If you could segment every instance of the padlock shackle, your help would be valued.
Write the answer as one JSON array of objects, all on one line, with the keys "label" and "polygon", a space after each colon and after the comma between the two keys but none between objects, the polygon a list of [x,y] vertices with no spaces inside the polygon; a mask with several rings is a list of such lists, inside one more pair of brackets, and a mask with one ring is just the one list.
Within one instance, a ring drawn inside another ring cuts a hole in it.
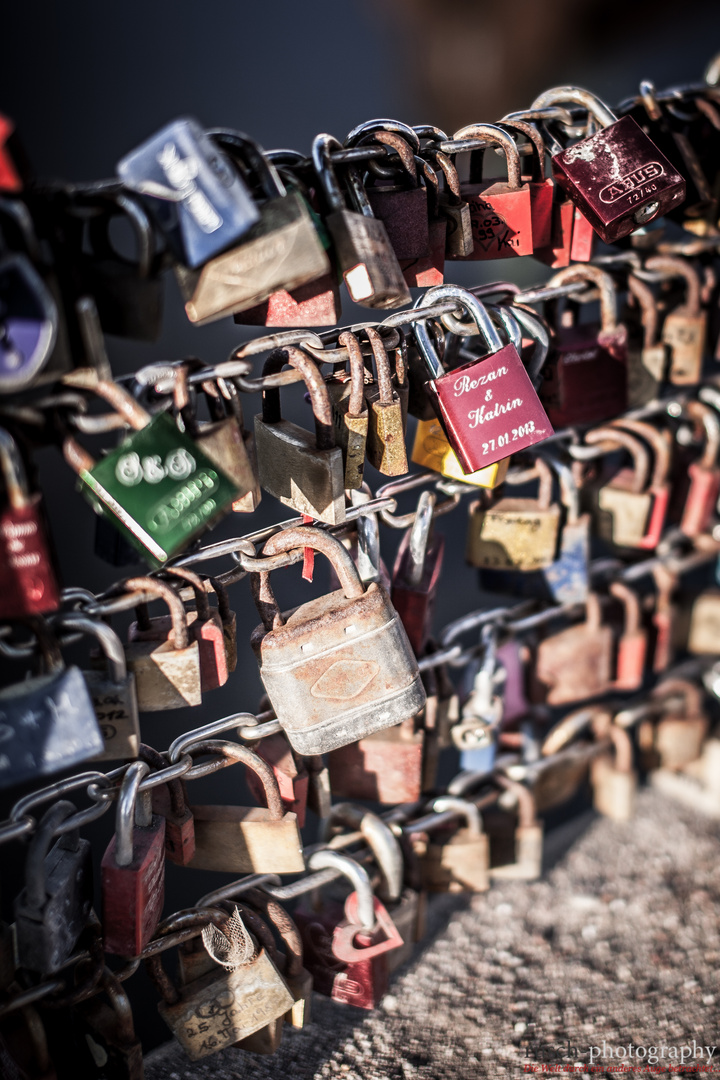
[{"label": "padlock shackle", "polygon": [[414,128],[400,121],[384,118],[376,118],[364,122],[358,125],[349,132],[344,143],[344,147],[351,148],[367,141],[367,136],[372,135],[376,138],[382,134],[392,134],[401,136],[410,147],[414,154],[420,151],[420,137]]},{"label": "padlock shackle", "polygon": [[187,648],[190,642],[190,636],[184,607],[177,593],[168,585],[154,578],[144,577],[127,578],[120,586],[121,590],[129,593],[138,592],[146,592],[154,595],[166,603],[171,617],[173,641],[174,648],[178,650]]},{"label": "padlock shackle", "polygon": [[261,888],[254,888],[245,890],[243,897],[262,910],[263,914],[275,927],[286,947],[286,964],[284,975],[291,978],[299,977],[303,971],[303,952],[302,937],[296,924],[287,911],[276,901],[263,892]]},{"label": "padlock shackle", "polygon": [[584,441],[590,445],[610,443],[607,453],[613,453],[619,446],[628,451],[633,459],[633,479],[629,490],[636,495],[645,491],[647,484],[650,468],[650,455],[642,443],[628,432],[618,427],[603,426],[584,433]]},{"label": "padlock shackle", "polygon": [[708,405],[698,401],[692,400],[684,404],[684,411],[691,419],[696,430],[702,427],[705,437],[705,444],[703,453],[698,463],[703,469],[713,469],[717,464],[718,454],[720,450],[720,418],[715,409]]},{"label": "padlock shackle", "polygon": [[12,510],[21,510],[26,508],[30,502],[28,483],[26,470],[17,444],[8,431],[0,426],[0,466],[5,484],[7,500]]},{"label": "padlock shackle", "polygon": [[478,806],[471,801],[455,796],[446,795],[432,800],[431,807],[433,813],[443,813],[449,811],[459,814],[464,819],[466,828],[473,839],[480,837],[483,833],[483,820]]},{"label": "padlock shackle", "polygon": [[192,744],[188,751],[194,754],[221,754],[232,762],[242,763],[256,775],[263,787],[268,810],[273,820],[283,820],[285,812],[277,781],[270,765],[254,752],[244,745],[220,740],[207,740]]},{"label": "padlock shackle", "polygon": [[202,579],[192,571],[185,567],[173,566],[164,568],[164,573],[171,574],[189,583],[194,593],[198,620],[201,622],[206,622],[210,620],[212,615],[208,594],[204,587]]},{"label": "padlock shackle", "polygon": [[76,808],[71,802],[64,800],[53,803],[42,816],[32,837],[28,849],[25,864],[25,904],[34,911],[42,911],[47,901],[45,866],[45,860],[57,836],[57,830],[64,821],[76,812]]},{"label": "padlock shackle", "polygon": [[276,943],[272,933],[267,924],[256,911],[244,903],[231,900],[223,902],[228,910],[228,915],[232,918],[233,911],[229,911],[231,903],[240,918],[247,925],[246,929],[254,935],[257,940],[257,944],[266,951],[276,966],[280,963]]},{"label": "padlock shackle", "polygon": [[453,140],[468,140],[483,139],[492,144],[498,146],[504,151],[506,159],[508,176],[508,186],[510,190],[515,191],[521,190],[523,185],[522,180],[520,156],[515,142],[509,134],[498,125],[480,123],[467,125],[454,133]]},{"label": "padlock shackle", "polygon": [[[414,307],[419,307],[445,300],[453,300],[466,311],[476,324],[487,345],[490,354],[498,352],[503,348],[503,343],[490,315],[481,300],[470,291],[454,285],[442,285],[429,288],[415,302]],[[414,338],[420,354],[433,378],[438,379],[446,372],[436,350],[429,331],[427,320],[418,319],[413,321],[412,328]]]},{"label": "padlock shackle", "polygon": [[366,410],[364,394],[364,388],[365,368],[362,348],[355,334],[349,331],[343,331],[338,337],[338,344],[347,350],[348,355],[351,380],[347,415],[352,418],[357,418],[362,416]]},{"label": "padlock shackle", "polygon": [[641,610],[639,597],[636,591],[623,582],[617,581],[610,583],[608,592],[624,606],[624,625],[623,634],[637,634],[641,628]]},{"label": "padlock shackle", "polygon": [[313,167],[317,177],[319,185],[331,213],[347,210],[347,203],[330,158],[331,152],[340,152],[343,148],[341,143],[333,136],[327,133],[319,133],[313,141],[311,152]]},{"label": "padlock shackle", "polygon": [[686,294],[685,303],[674,309],[671,314],[685,315],[695,317],[700,314],[701,306],[701,284],[699,274],[689,261],[683,258],[666,255],[657,255],[646,259],[645,268],[650,271],[662,274],[669,279],[681,278],[686,283]]},{"label": "padlock shackle", "polygon": [[[263,548],[263,556],[273,555],[299,548],[309,547],[323,554],[330,560],[346,598],[357,599],[364,595],[365,589],[353,560],[341,543],[330,534],[316,527],[302,526],[281,531],[268,539]],[[266,630],[280,629],[285,623],[271,588],[269,570],[251,574],[251,589],[255,603]]]},{"label": "padlock shackle", "polygon": [[239,160],[258,182],[263,193],[268,200],[285,197],[287,192],[280,176],[272,161],[268,158],[260,144],[245,133],[236,130],[220,128],[212,128],[205,133],[233,158]]},{"label": "padlock shackle", "polygon": [[[366,134],[354,145],[370,145],[375,144],[389,147],[397,153],[402,170],[411,181],[414,188],[419,187],[419,180],[415,154],[419,148],[419,141],[412,130],[408,128],[414,137],[412,145],[405,136],[398,133],[382,130]],[[395,178],[399,171],[391,164],[385,164],[376,160],[371,160],[368,164],[369,171],[376,177],[387,178]]]},{"label": "padlock shackle", "polygon": [[566,267],[551,277],[547,284],[547,288],[552,288],[583,281],[596,286],[599,292],[600,298],[601,328],[603,334],[610,334],[618,330],[617,307],[617,295],[614,283],[610,274],[591,264],[583,264]]},{"label": "padlock shackle", "polygon": [[531,182],[542,183],[545,179],[545,165],[546,147],[542,136],[537,127],[525,121],[518,119],[509,120],[504,119],[497,125],[504,129],[508,127],[511,131],[516,131],[525,136],[534,148]]},{"label": "padlock shackle", "polygon": [[[263,364],[263,376],[279,373],[285,365],[291,366],[300,372],[309,392],[314,419],[317,450],[335,449],[331,404],[326,385],[317,365],[312,358],[296,347],[288,346],[272,351]],[[271,425],[282,421],[279,388],[263,389],[262,398],[262,422]]]},{"label": "padlock shackle", "polygon": [[[207,909],[202,908],[170,917],[158,925],[154,937],[165,937],[178,931],[194,927],[201,928],[211,923],[221,930],[227,924],[228,914],[220,909],[211,908]],[[165,1002],[171,1006],[181,1000],[181,992],[165,971],[163,963],[163,952],[158,952],[145,958],[146,971]]]},{"label": "padlock shackle", "polygon": [[422,150],[423,155],[430,159],[436,175],[438,169],[442,172],[444,179],[444,192],[448,197],[451,205],[459,205],[462,201],[460,182],[458,171],[450,156],[434,147],[430,146]]},{"label": "padlock shackle", "polygon": [[521,782],[510,778],[502,772],[492,773],[492,782],[515,797],[518,813],[518,828],[529,828],[537,825],[535,798],[531,789]]},{"label": "padlock shackle", "polygon": [[120,979],[106,966],[101,976],[99,986],[106,996],[109,1002],[117,1024],[117,1038],[119,1043],[130,1049],[137,1041],[134,1023],[134,1016],[130,999]]},{"label": "padlock shackle", "polygon": [[572,467],[553,455],[548,454],[546,459],[558,477],[561,494],[561,500],[567,509],[567,526],[573,526],[578,524],[580,517],[580,493],[579,486],[573,473]]},{"label": "padlock shackle", "polygon": [[661,681],[650,691],[650,698],[654,701],[660,701],[682,695],[684,704],[675,707],[672,711],[678,713],[685,719],[696,718],[703,715],[703,693],[700,686],[688,680],[680,678],[669,678]]},{"label": "padlock shackle", "polygon": [[637,302],[641,311],[641,322],[643,329],[643,348],[650,349],[656,342],[658,330],[658,310],[652,290],[647,283],[630,273],[627,280],[628,292]]},{"label": "padlock shackle", "polygon": [[133,833],[136,822],[136,808],[138,804],[140,782],[150,773],[150,766],[144,761],[134,761],[128,767],[122,780],[116,808],[116,826],[114,859],[118,866],[126,866],[131,864],[133,859]]},{"label": "padlock shackle", "polygon": [[595,709],[591,706],[569,713],[556,723],[546,735],[541,744],[540,752],[542,757],[554,756],[580,735],[591,723],[595,714]]},{"label": "padlock shackle", "polygon": [[376,920],[375,916],[374,897],[370,878],[365,868],[354,860],[329,849],[321,848],[310,855],[307,863],[309,870],[333,869],[349,880],[358,898],[357,908],[360,928],[369,933],[374,929]]},{"label": "padlock shackle", "polygon": [[92,636],[98,641],[103,653],[106,658],[112,682],[119,684],[127,678],[127,668],[125,652],[119,635],[106,623],[78,613],[64,613],[55,621],[55,625]]},{"label": "padlock shackle", "polygon": [[360,831],[371,850],[381,873],[384,898],[390,901],[397,901],[402,894],[404,870],[402,850],[398,841],[387,823],[376,814],[359,805],[348,802],[341,802],[333,806],[329,816],[325,823],[325,842],[329,841],[333,833],[333,828],[338,825]]},{"label": "padlock shackle", "polygon": [[377,386],[379,391],[379,404],[388,405],[393,404],[394,396],[389,358],[382,337],[375,328],[368,326],[363,330],[371,346],[375,369]]},{"label": "padlock shackle", "polygon": [[540,110],[550,106],[565,103],[572,103],[581,105],[596,120],[600,127],[604,129],[617,122],[618,118],[605,103],[589,91],[576,87],[566,85],[548,89],[533,100],[531,111]]},{"label": "padlock shackle", "polygon": [[528,375],[536,388],[549,353],[550,343],[550,336],[547,324],[543,318],[536,312],[520,304],[513,304],[509,309],[515,320],[535,339],[535,346],[531,359],[525,364]]},{"label": "padlock shackle", "polygon": [[409,530],[407,548],[410,565],[404,579],[409,587],[418,588],[422,580],[429,545],[433,529],[436,498],[435,492],[427,491],[421,492],[413,522]]},{"label": "padlock shackle", "polygon": [[669,444],[662,432],[647,422],[629,419],[622,417],[611,422],[611,427],[620,427],[646,440],[652,448],[654,457],[654,464],[651,482],[651,490],[658,490],[662,488],[666,481],[670,469],[671,451]]}]

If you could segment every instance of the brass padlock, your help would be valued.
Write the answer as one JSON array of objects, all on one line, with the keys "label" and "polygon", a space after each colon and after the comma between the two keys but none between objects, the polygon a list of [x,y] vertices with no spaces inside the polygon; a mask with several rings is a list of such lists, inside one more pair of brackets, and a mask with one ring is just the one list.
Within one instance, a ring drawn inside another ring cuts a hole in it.
[{"label": "brass padlock", "polygon": [[628,407],[633,408],[645,405],[659,395],[665,378],[668,364],[668,350],[665,343],[658,340],[659,314],[654,294],[648,285],[633,274],[628,274],[628,296],[633,298],[640,310],[641,327],[635,329],[630,322],[627,363]]},{"label": "brass padlock", "polygon": [[672,678],[661,681],[651,692],[651,700],[667,703],[655,729],[655,747],[660,756],[661,767],[676,771],[699,758],[708,732],[709,722],[702,706],[702,691],[699,686],[685,679]]},{"label": "brass padlock", "polygon": [[687,645],[687,651],[695,655],[713,655],[720,652],[720,589],[708,589],[701,593],[692,605]]},{"label": "brass padlock", "polygon": [[666,315],[662,332],[663,340],[670,350],[669,382],[675,385],[693,385],[700,381],[704,357],[707,331],[707,313],[701,309],[699,275],[687,259],[663,255],[650,257],[645,264],[648,270],[667,274],[672,278],[682,277],[686,284],[685,303],[673,309]]},{"label": "brass padlock", "polygon": [[402,407],[398,393],[394,388],[388,355],[381,335],[373,327],[366,327],[364,331],[371,345],[375,364],[376,380],[365,386],[365,397],[368,404],[369,418],[367,449],[368,460],[382,474],[390,476],[407,474],[408,468]]},{"label": "brass padlock", "polygon": [[344,485],[347,490],[359,489],[362,485],[368,433],[369,416],[364,394],[366,373],[361,346],[356,336],[347,330],[338,336],[338,345],[347,350],[350,370],[334,371],[325,380],[331,404],[336,445],[341,449],[344,466]]},{"label": "brass padlock", "polygon": [[670,499],[671,487],[668,477],[671,467],[671,444],[668,432],[661,431],[649,423],[624,417],[609,422],[611,427],[623,429],[643,439],[651,447],[653,454],[653,470],[647,494],[651,497],[650,509],[644,533],[633,546],[646,550],[654,550],[660,542],[665,524]]},{"label": "brass padlock", "polygon": [[202,700],[199,642],[191,638],[185,611],[180,598],[168,585],[145,576],[126,580],[122,585],[123,592],[141,592],[153,594],[166,603],[171,616],[159,619],[158,633],[151,626],[156,620],[141,621],[142,608],[138,610],[139,620],[130,626],[128,633],[129,642],[125,649],[128,671],[135,675],[139,711],[155,711],[199,705]]},{"label": "brass padlock", "polygon": [[430,839],[422,859],[423,885],[430,892],[481,892],[489,889],[489,841],[483,828],[481,815],[476,805],[468,800],[446,796],[434,800],[432,806],[433,812],[453,811],[463,816],[465,824],[454,832],[445,843]]},{"label": "brass padlock", "polygon": [[467,797],[481,786],[489,783],[501,789],[495,815],[491,806],[485,811],[484,822],[490,845],[490,878],[505,880],[534,880],[540,877],[542,872],[543,840],[543,823],[537,819],[534,793],[524,784],[510,778],[502,772],[496,771],[492,773],[463,771],[456,776],[447,787],[450,795]]},{"label": "brass padlock", "polygon": [[630,821],[634,815],[637,784],[637,774],[633,768],[633,752],[631,739],[627,731],[610,722],[604,716],[598,725],[594,725],[597,738],[607,737],[613,742],[614,754],[604,754],[593,759],[590,769],[590,778],[593,789],[593,801],[595,809],[600,813],[616,821]]},{"label": "brass padlock", "polygon": [[209,741],[192,744],[193,753],[221,754],[232,762],[240,762],[257,775],[263,785],[268,807],[245,807],[234,805],[191,806],[195,822],[195,855],[189,866],[194,869],[228,872],[297,873],[305,869],[296,813],[285,813],[278,786],[270,766],[246,746],[222,741]]},{"label": "brass padlock", "polygon": [[572,703],[604,693],[611,683],[612,670],[613,637],[611,627],[602,625],[602,613],[598,594],[590,592],[586,602],[586,620],[584,624],[571,626],[542,640],[538,646],[533,676],[535,700],[554,706]]},{"label": "brass padlock", "polygon": [[466,554],[467,561],[471,564],[485,569],[532,571],[548,567],[555,559],[560,521],[560,506],[552,501],[552,473],[546,462],[537,458],[533,469],[523,474],[523,479],[539,479],[538,499],[504,497],[485,505],[479,500],[471,504]]},{"label": "brass padlock", "polygon": [[585,442],[591,445],[601,444],[609,454],[620,448],[626,449],[633,458],[633,469],[622,468],[616,471],[609,480],[593,491],[596,528],[599,536],[618,547],[637,548],[645,535],[652,507],[652,495],[647,489],[650,464],[649,454],[641,442],[625,431],[618,428],[603,427],[585,433]]},{"label": "brass padlock", "polygon": [[314,434],[281,417],[279,389],[263,390],[262,414],[255,417],[255,431],[260,483],[265,490],[300,513],[330,524],[341,524],[345,519],[345,474],[341,449],[335,444],[330,401],[324,380],[313,360],[295,347],[275,350],[266,360],[263,369],[263,376],[278,373],[286,363],[300,371],[309,391],[315,424]]}]

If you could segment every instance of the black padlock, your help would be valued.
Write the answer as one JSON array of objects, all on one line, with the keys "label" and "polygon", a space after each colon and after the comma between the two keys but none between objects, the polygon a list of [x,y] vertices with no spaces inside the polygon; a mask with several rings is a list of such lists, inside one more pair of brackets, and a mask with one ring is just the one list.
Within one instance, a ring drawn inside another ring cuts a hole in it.
[{"label": "black padlock", "polygon": [[29,845],[26,863],[26,886],[15,901],[14,910],[16,926],[17,955],[19,967],[45,975],[57,972],[70,956],[86,924],[92,901],[92,871],[90,842],[80,838],[77,829],[64,833],[53,843],[62,825],[77,809],[69,801],[61,801],[52,805],[43,816]]}]

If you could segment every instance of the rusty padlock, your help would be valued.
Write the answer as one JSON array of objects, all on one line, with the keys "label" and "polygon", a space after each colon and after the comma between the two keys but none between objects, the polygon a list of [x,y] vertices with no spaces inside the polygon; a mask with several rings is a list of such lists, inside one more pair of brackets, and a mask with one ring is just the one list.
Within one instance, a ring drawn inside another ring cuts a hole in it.
[{"label": "rusty padlock", "polygon": [[586,622],[580,625],[575,625],[543,639],[538,646],[534,674],[535,700],[554,706],[572,703],[604,693],[611,684],[613,640],[611,627],[602,624],[602,612],[599,596],[591,591],[586,600]]}]

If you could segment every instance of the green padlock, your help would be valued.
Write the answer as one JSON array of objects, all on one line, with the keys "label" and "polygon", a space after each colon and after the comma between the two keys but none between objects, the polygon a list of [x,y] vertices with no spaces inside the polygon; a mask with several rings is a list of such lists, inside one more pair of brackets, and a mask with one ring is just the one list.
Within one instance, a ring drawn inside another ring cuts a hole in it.
[{"label": "green padlock", "polygon": [[112,382],[98,381],[88,387],[109,402],[134,430],[122,444],[97,462],[69,435],[64,441],[63,450],[66,461],[80,476],[82,492],[97,512],[108,518],[153,567],[159,566],[183,550],[227,510],[240,491],[235,484],[164,411],[152,417],[121,387]]}]

